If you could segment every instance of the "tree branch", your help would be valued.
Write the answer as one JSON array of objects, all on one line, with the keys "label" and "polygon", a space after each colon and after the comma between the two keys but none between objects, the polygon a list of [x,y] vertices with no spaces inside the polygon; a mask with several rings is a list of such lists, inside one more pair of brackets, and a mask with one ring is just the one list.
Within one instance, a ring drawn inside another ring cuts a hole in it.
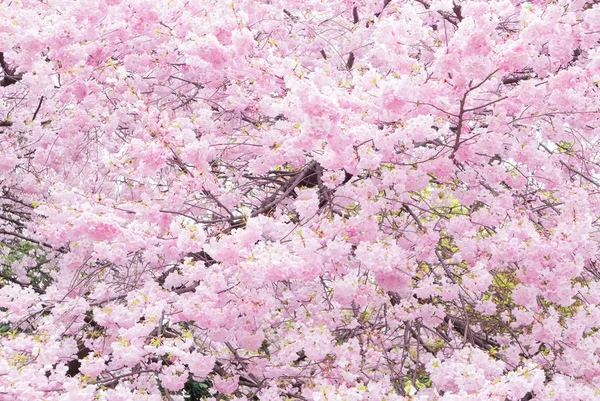
[{"label": "tree branch", "polygon": [[15,74],[16,70],[9,67],[4,58],[4,53],[0,51],[0,66],[4,74],[4,78],[0,82],[0,87],[5,87],[14,84],[22,79],[23,73]]}]

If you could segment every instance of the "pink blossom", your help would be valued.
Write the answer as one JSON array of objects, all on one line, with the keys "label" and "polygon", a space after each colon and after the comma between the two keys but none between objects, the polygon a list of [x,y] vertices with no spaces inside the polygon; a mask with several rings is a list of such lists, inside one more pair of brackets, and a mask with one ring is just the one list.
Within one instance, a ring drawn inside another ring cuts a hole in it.
[{"label": "pink blossom", "polygon": [[222,378],[218,376],[213,379],[213,383],[216,390],[224,394],[229,394],[235,391],[238,387],[239,379],[238,375],[228,378]]},{"label": "pink blossom", "polygon": [[594,384],[600,382],[600,262],[597,257],[600,234],[599,160],[600,10],[595,1],[447,1],[285,0],[271,1],[93,0],[85,1],[13,1],[1,10],[0,48],[0,400],[184,400],[190,377],[215,397],[238,401],[287,399],[368,401],[521,400],[529,395],[542,400],[597,400]]}]

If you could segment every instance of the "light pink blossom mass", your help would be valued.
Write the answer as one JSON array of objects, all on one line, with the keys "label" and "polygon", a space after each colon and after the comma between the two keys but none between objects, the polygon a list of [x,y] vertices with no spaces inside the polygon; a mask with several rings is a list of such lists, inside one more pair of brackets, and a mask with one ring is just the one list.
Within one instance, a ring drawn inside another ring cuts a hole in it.
[{"label": "light pink blossom mass", "polygon": [[595,0],[202,0],[14,0],[0,5],[0,400],[91,401],[303,400],[392,401],[509,400],[600,400],[600,2]]}]

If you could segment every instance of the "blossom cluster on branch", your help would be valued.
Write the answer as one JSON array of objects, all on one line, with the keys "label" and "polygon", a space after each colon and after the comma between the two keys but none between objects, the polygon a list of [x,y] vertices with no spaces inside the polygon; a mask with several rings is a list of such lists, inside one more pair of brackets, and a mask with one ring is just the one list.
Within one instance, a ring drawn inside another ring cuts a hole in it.
[{"label": "blossom cluster on branch", "polygon": [[85,0],[14,0],[0,5],[0,400],[92,401],[301,400],[326,401],[600,400],[600,2],[592,0]]}]

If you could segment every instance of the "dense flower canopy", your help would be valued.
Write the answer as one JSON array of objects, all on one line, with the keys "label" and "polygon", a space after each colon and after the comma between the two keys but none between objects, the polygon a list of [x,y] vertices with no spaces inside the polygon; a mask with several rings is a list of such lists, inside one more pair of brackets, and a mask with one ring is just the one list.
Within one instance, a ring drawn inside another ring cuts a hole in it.
[{"label": "dense flower canopy", "polygon": [[384,0],[15,0],[0,2],[0,400],[262,400],[422,400],[600,400],[600,261],[600,2],[589,0]]}]

